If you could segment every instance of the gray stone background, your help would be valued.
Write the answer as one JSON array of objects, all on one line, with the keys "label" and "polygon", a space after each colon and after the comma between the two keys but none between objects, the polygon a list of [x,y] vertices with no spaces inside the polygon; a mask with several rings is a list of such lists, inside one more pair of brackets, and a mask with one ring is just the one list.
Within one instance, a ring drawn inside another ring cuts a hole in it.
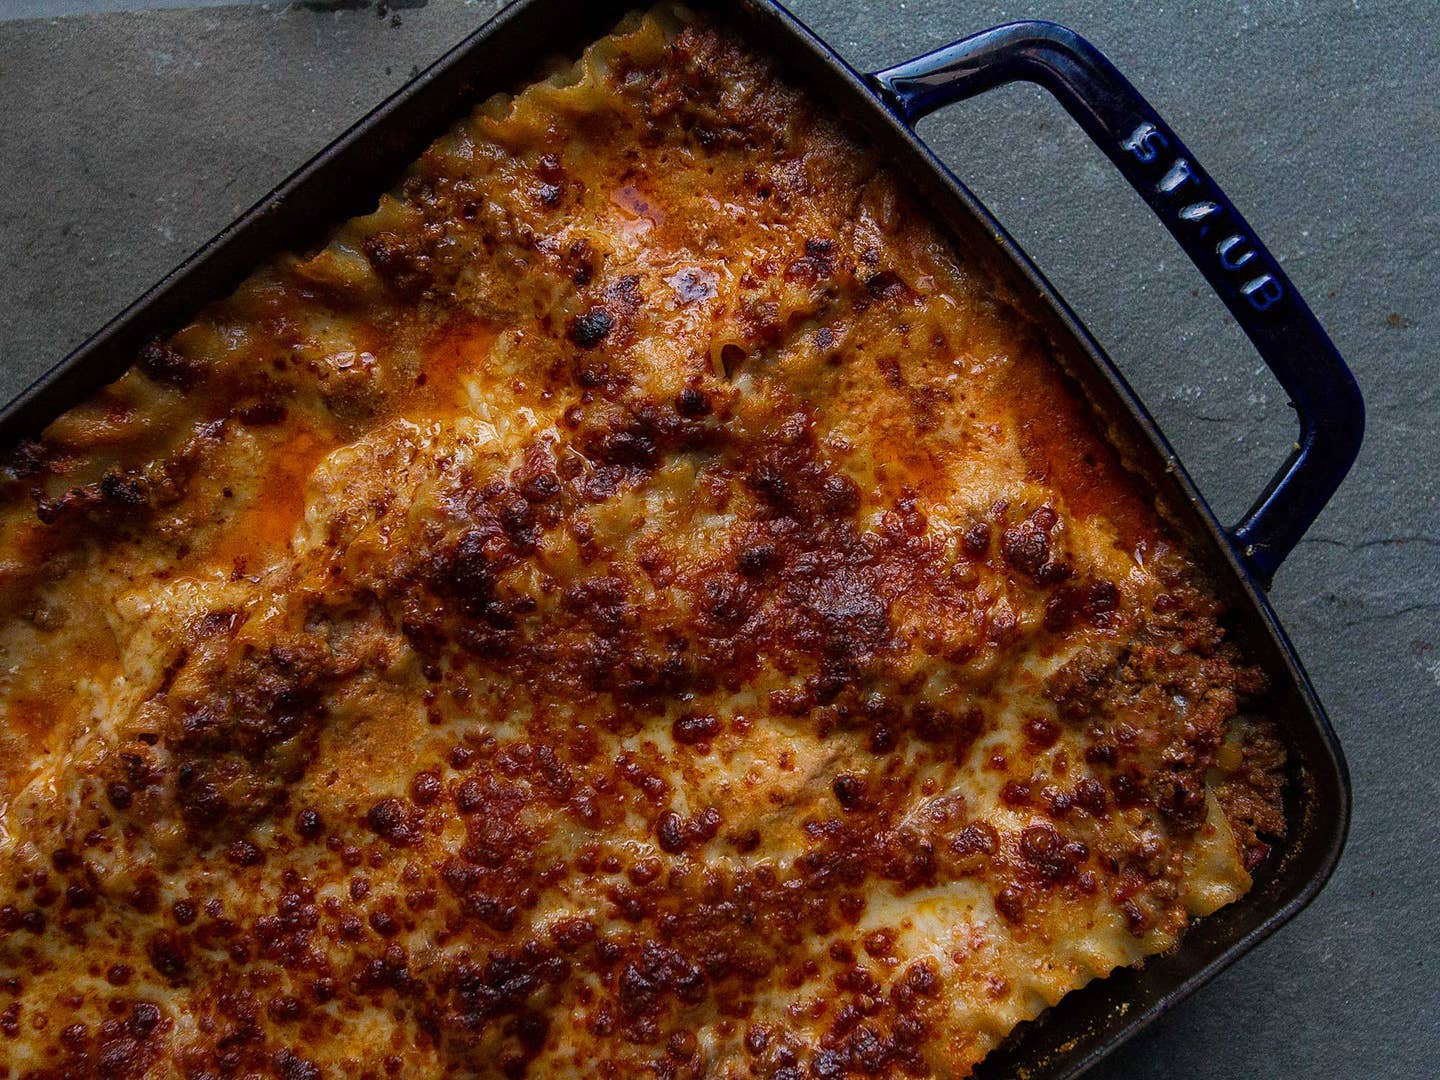
[{"label": "gray stone background", "polygon": [[[1352,364],[1369,402],[1368,438],[1354,475],[1279,576],[1272,596],[1348,750],[1357,806],[1347,854],[1326,892],[1298,919],[1097,1071],[1101,1077],[1427,1077],[1439,1074],[1440,836],[1440,528],[1436,528],[1440,423],[1433,365],[1440,270],[1440,6],[1432,0],[1144,4],[1107,0],[895,0],[793,0],[794,11],[859,68],[877,68],[1006,19],[1041,16],[1068,23],[1097,42],[1173,124],[1270,245]],[[224,5],[213,0],[0,0],[0,395],[12,395],[382,98],[502,6],[495,0],[392,0]],[[1030,88],[1008,88],[943,113],[922,128],[943,157],[1013,231],[1128,374],[1223,517],[1235,517],[1258,491],[1294,435],[1284,396],[1169,237],[1055,104]]]}]

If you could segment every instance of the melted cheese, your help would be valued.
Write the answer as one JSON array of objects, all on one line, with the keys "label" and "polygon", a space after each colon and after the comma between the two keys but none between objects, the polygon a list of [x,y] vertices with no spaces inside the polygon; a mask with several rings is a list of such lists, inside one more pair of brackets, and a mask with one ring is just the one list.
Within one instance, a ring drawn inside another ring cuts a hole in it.
[{"label": "melted cheese", "polygon": [[1233,827],[1209,780],[1241,699],[1260,683],[1222,636],[1216,603],[979,254],[954,250],[874,157],[725,31],[664,9],[628,22],[544,83],[487,103],[435,144],[373,214],[344,224],[322,251],[277,259],[10,460],[0,509],[0,706],[6,716],[0,830],[0,1048],[10,1074],[377,1076],[610,1075],[964,1074],[1009,1032],[1077,986],[1172,945],[1187,923],[1244,893],[1254,832]]}]

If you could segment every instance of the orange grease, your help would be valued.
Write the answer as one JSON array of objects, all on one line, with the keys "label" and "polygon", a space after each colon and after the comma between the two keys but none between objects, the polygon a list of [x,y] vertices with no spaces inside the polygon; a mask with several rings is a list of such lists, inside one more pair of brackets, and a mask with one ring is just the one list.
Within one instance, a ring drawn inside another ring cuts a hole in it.
[{"label": "orange grease", "polygon": [[1101,517],[1112,525],[1122,549],[1133,552],[1142,542],[1151,547],[1156,538],[1156,521],[1135,477],[1123,467],[1114,449],[1096,434],[1091,412],[1057,376],[1049,362],[1024,352],[1016,357],[1005,376],[1006,389],[1015,405],[1015,416],[1022,416],[1020,445],[1026,464],[1054,490],[1062,493],[1069,512],[1083,519]]},{"label": "orange grease", "polygon": [[485,368],[499,332],[495,328],[473,319],[451,320],[438,334],[425,349],[420,374],[411,400],[425,416],[444,418],[462,411],[463,399],[460,385],[462,377]]},{"label": "orange grease", "polygon": [[256,490],[250,499],[208,547],[208,560],[217,568],[229,572],[243,565],[247,572],[257,572],[263,562],[284,551],[304,512],[306,483],[321,461],[336,446],[333,441],[303,429],[266,450],[264,473],[257,478]]}]

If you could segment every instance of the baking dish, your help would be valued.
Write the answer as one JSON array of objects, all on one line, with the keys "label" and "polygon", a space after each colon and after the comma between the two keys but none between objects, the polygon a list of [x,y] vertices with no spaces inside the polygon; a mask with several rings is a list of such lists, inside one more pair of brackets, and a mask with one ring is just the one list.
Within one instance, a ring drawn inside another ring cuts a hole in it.
[{"label": "baking dish", "polygon": [[[1234,622],[1275,683],[1269,708],[1286,726],[1294,772],[1287,806],[1292,831],[1245,901],[1198,925],[1179,949],[1138,972],[1127,971],[1070,997],[1042,1021],[1025,1029],[985,1067],[987,1073],[1075,1074],[1235,957],[1313,897],[1334,863],[1344,836],[1348,805],[1343,763],[1312,692],[1258,591],[1343,477],[1358,444],[1361,411],[1352,379],[1278,268],[1167,127],[1087,44],[1064,29],[1044,24],[1007,26],[866,79],[851,71],[775,5],[753,3],[726,13],[787,65],[788,72],[866,133],[901,170],[968,249],[988,248],[1131,464],[1147,477],[1174,524],[1189,535],[1230,601]],[[1150,421],[1088,335],[978,203],[930,157],[908,126],[930,109],[1012,78],[1033,78],[1055,91],[1178,236],[1294,397],[1303,425],[1297,451],[1240,526],[1228,534],[1219,528]],[[510,9],[347,134],[15,403],[0,418],[6,440],[37,429],[58,412],[125,369],[144,340],[172,330],[205,301],[232,288],[253,265],[279,248],[305,245],[341,216],[362,211],[431,138],[479,96],[527,76],[544,53],[565,50],[604,29],[628,4],[597,5],[578,16],[559,3],[531,0]]]}]

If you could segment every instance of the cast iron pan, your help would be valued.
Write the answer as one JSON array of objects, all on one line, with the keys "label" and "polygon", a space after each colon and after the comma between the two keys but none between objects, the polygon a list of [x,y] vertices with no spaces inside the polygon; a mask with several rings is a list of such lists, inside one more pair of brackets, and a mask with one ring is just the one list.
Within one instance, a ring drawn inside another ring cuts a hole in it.
[{"label": "cast iron pan", "polygon": [[[1130,465],[1150,483],[1161,510],[1186,537],[1229,603],[1231,625],[1273,684],[1264,709],[1282,723],[1292,769],[1286,799],[1289,834],[1259,871],[1248,896],[1194,925],[1173,951],[1074,992],[1033,1024],[1023,1025],[980,1069],[979,1076],[1075,1077],[1249,950],[1312,900],[1336,866],[1349,824],[1350,790],[1343,756],[1311,686],[1262,593],[1272,576],[1329,499],[1352,465],[1363,434],[1363,403],[1349,370],[1286,276],[1230,202],[1171,129],[1106,59],[1077,33],[1051,23],[1025,22],[998,27],[871,76],[858,74],[773,0],[692,0],[691,7],[712,10],[780,60],[785,74],[862,133],[900,170],[967,252],[981,252],[1012,287],[1049,341],[1056,360],[1092,404],[1099,422]],[[1088,332],[984,207],[931,153],[912,129],[930,111],[1014,80],[1033,80],[1054,94],[1158,215],[1235,317],[1291,398],[1300,426],[1294,450],[1240,522],[1229,530],[1218,523],[1143,406]],[[636,0],[518,0],[365,117],[0,411],[0,449],[38,433],[56,416],[125,372],[145,342],[181,328],[206,302],[228,294],[254,267],[275,253],[322,243],[332,226],[366,211],[438,135],[487,95],[531,80],[546,56],[571,53],[607,31]]]}]

